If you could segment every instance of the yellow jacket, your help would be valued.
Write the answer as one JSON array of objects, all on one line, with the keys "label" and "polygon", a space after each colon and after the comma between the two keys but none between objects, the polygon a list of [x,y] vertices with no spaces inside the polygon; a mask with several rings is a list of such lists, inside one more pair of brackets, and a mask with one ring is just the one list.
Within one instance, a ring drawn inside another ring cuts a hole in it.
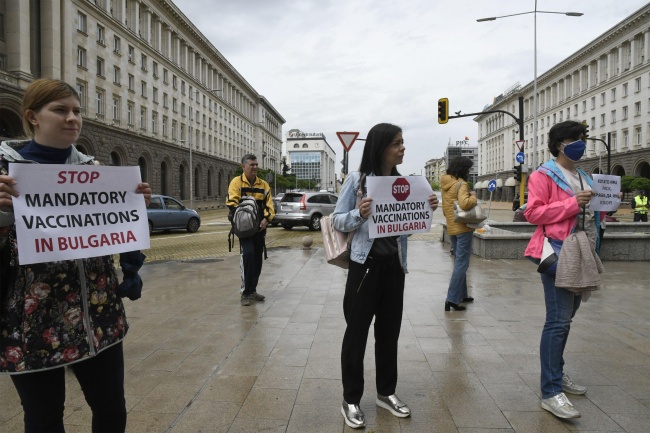
[{"label": "yellow jacket", "polygon": [[[454,201],[458,201],[460,207],[464,210],[472,209],[477,203],[477,197],[470,195],[469,185],[463,180],[447,174],[442,176],[441,180],[442,198],[442,205],[443,213],[447,221],[447,231],[450,236],[472,231],[475,229],[467,226],[467,224],[454,222]],[[459,190],[458,187],[458,182],[463,182]]]},{"label": "yellow jacket", "polygon": [[261,178],[256,177],[252,186],[244,173],[232,179],[229,185],[226,204],[229,208],[231,217],[242,196],[250,196],[254,197],[259,207],[264,210],[264,217],[267,221],[271,221],[275,215],[275,211],[273,203],[269,184]]}]

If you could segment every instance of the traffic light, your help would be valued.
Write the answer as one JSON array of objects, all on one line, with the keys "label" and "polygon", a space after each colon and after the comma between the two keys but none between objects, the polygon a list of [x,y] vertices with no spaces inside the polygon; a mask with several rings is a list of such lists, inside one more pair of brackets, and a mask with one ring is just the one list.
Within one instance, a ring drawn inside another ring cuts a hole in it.
[{"label": "traffic light", "polygon": [[521,181],[522,175],[522,165],[518,165],[516,166],[515,166],[513,171],[514,173],[514,177],[517,182]]},{"label": "traffic light", "polygon": [[447,98],[441,98],[438,102],[438,123],[441,124],[446,124],[448,121],[449,106],[449,102]]},{"label": "traffic light", "polygon": [[587,122],[588,121],[582,121],[582,124],[584,128],[584,140],[586,141],[589,137],[589,126]]},{"label": "traffic light", "polygon": [[341,162],[342,166],[341,173],[344,175],[348,174],[347,173],[347,168],[345,155],[344,158]]}]

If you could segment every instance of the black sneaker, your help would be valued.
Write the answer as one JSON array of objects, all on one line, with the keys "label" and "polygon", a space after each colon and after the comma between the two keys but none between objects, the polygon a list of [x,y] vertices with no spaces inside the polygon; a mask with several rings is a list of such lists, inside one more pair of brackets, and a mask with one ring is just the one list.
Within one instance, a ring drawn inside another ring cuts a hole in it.
[{"label": "black sneaker", "polygon": [[254,301],[262,302],[265,300],[265,296],[258,293],[258,292],[254,292],[250,294],[250,299]]}]

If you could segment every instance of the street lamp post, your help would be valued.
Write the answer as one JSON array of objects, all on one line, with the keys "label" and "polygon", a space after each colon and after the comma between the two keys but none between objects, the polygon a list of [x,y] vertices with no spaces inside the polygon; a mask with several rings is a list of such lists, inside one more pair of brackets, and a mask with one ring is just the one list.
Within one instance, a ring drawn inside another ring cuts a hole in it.
[{"label": "street lamp post", "polygon": [[537,11],[537,0],[535,0],[534,9],[533,11],[519,13],[500,16],[477,19],[477,22],[492,21],[500,18],[504,18],[514,16],[530,14],[534,14],[534,78],[533,82],[534,92],[534,100],[533,135],[534,133],[533,142],[532,169],[536,169],[538,165],[537,160],[537,145],[538,117],[537,72],[537,41],[536,18],[538,13],[558,14],[575,17],[583,16],[583,13],[577,12],[566,12],[544,11]]}]

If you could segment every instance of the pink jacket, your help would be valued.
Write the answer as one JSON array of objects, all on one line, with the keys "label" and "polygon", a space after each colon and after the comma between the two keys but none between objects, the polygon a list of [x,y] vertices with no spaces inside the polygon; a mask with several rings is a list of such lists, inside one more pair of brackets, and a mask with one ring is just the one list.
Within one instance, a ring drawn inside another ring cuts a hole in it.
[{"label": "pink jacket", "polygon": [[[549,161],[530,175],[528,183],[528,197],[527,206],[524,214],[528,222],[537,226],[525,251],[525,256],[537,259],[541,257],[545,231],[548,237],[559,240],[563,240],[571,234],[577,222],[577,216],[581,211],[573,192],[569,187],[554,161]],[[587,181],[591,184],[591,179],[585,176]],[[596,219],[601,216],[597,214]]]}]

